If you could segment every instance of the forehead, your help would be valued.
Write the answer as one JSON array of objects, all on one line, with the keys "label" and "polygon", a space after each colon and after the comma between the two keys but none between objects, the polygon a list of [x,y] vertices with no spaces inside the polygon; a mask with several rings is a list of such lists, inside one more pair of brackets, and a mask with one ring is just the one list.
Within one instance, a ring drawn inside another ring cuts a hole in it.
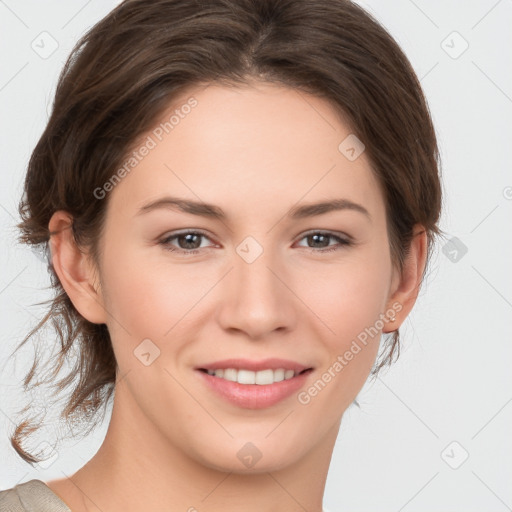
[{"label": "forehead", "polygon": [[125,160],[134,160],[122,180],[111,193],[117,208],[140,208],[144,202],[167,194],[222,205],[223,210],[243,215],[261,214],[280,205],[291,207],[299,202],[310,202],[320,199],[343,197],[363,203],[375,214],[382,213],[384,207],[380,189],[364,152],[353,161],[341,151],[354,137],[350,127],[328,101],[287,87],[264,83],[233,87],[212,84],[190,90],[175,99],[150,130],[141,137],[134,146],[137,157],[130,153]]}]

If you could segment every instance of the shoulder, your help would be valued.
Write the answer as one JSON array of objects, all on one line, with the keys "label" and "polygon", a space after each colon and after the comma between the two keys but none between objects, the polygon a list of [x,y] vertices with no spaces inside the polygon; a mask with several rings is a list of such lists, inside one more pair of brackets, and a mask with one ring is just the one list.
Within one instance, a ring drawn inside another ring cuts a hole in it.
[{"label": "shoulder", "polygon": [[17,485],[12,488],[0,491],[0,512],[26,512],[36,510],[43,512],[71,512],[65,503],[42,481],[37,479],[35,479]]}]

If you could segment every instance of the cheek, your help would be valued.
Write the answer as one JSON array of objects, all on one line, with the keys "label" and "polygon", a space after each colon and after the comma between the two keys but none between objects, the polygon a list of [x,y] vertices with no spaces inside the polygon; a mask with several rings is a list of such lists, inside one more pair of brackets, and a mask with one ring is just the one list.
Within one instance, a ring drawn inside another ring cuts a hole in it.
[{"label": "cheek", "polygon": [[[317,337],[322,340],[326,355],[318,372],[317,379],[310,388],[306,389],[299,402],[305,404],[309,403],[320,410],[331,407],[333,418],[347,407],[353,401],[367,379],[377,356],[382,329],[384,325],[380,315],[385,312],[391,273],[391,261],[382,256],[382,252],[376,249],[343,261],[343,265],[333,266],[317,274],[302,287],[302,292],[314,311],[315,315],[322,320],[322,326],[317,332]],[[337,404],[333,409],[329,404]]]},{"label": "cheek", "polygon": [[189,322],[193,319],[194,313],[192,309],[207,293],[214,283],[215,276],[211,271],[206,275],[201,275],[194,265],[170,263],[163,257],[159,257],[157,261],[151,261],[143,250],[118,247],[105,252],[103,262],[104,273],[105,305],[111,317],[109,327],[113,341],[130,338],[132,344],[137,344],[146,338],[154,340],[157,345],[163,347],[170,336],[190,326]]},{"label": "cheek", "polygon": [[[134,348],[146,337],[163,347],[169,335],[173,337],[175,349],[181,334],[194,327],[194,319],[204,314],[205,303],[200,304],[217,282],[216,294],[222,294],[222,283],[218,283],[226,268],[207,263],[171,262],[162,253],[150,259],[147,251],[132,247],[124,247],[117,241],[105,249],[103,261],[103,275],[106,307],[111,317],[109,328],[114,344],[123,339],[123,345],[130,343]],[[366,329],[375,325],[380,313],[384,311],[390,271],[390,263],[382,254],[378,247],[369,246],[364,250],[339,255],[339,260],[303,260],[290,264],[284,279],[292,285],[289,300],[304,329],[314,329],[317,338],[331,354],[345,352],[353,339]]]},{"label": "cheek", "polygon": [[[144,255],[134,252],[129,256],[126,250],[107,253],[103,263],[106,306],[110,314],[136,326],[136,330],[145,325],[165,331],[157,333],[161,336],[199,300],[206,294],[211,287],[226,270],[209,264],[167,263],[164,257],[156,262],[148,262]],[[347,259],[339,263],[315,261],[293,267],[285,277],[295,283],[293,287],[299,298],[304,298],[303,307],[308,307],[321,318],[335,325],[340,323],[366,326],[366,322],[380,312],[385,303],[390,270],[386,259],[370,258],[364,255]],[[294,295],[290,292],[290,301],[294,302]]]},{"label": "cheek", "polygon": [[380,315],[384,310],[384,283],[379,281],[379,273],[367,272],[357,276],[356,272],[345,275],[345,279],[336,281],[334,286],[319,285],[317,292],[321,300],[315,312],[330,329],[324,328],[318,331],[318,337],[322,342],[325,356],[313,382],[297,396],[299,403],[313,408],[315,412],[310,416],[325,415],[328,424],[335,421],[352,403],[368,378],[378,353],[383,324]]},{"label": "cheek", "polygon": [[389,283],[391,272],[390,263],[383,258],[371,258],[363,256],[344,261],[340,264],[328,265],[322,269],[319,265],[316,272],[309,272],[307,279],[302,279],[298,286],[299,294],[310,309],[324,324],[324,332],[329,333],[332,344],[341,349],[347,341],[355,337],[366,328],[374,325],[379,318],[380,314],[385,311],[389,288]]}]

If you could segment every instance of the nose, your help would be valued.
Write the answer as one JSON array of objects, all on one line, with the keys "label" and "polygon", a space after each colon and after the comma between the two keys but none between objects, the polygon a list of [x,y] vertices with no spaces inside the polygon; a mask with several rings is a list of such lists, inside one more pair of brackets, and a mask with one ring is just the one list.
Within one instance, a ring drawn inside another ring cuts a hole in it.
[{"label": "nose", "polygon": [[297,319],[297,304],[301,302],[294,296],[290,273],[284,269],[284,265],[276,260],[269,251],[264,251],[253,262],[235,253],[233,260],[233,268],[222,282],[221,297],[218,313],[218,322],[224,330],[243,332],[249,339],[260,340],[270,337],[276,332],[285,332],[293,329]]}]

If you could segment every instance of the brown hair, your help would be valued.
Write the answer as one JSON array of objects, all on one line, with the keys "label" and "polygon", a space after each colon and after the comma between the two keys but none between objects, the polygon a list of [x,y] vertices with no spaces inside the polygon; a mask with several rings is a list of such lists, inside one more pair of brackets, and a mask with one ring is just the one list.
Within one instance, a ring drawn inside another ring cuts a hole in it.
[{"label": "brown hair", "polygon": [[[257,80],[283,85],[327,99],[350,124],[353,132],[367,146],[365,150],[384,193],[392,262],[401,269],[412,239],[413,224],[422,223],[427,233],[429,258],[438,226],[441,204],[438,148],[430,113],[419,82],[406,56],[385,29],[358,5],[345,0],[126,0],[88,31],[75,46],[60,75],[50,119],[30,158],[21,205],[20,241],[48,250],[50,216],[57,210],[65,210],[73,216],[72,230],[78,246],[88,248],[96,262],[107,200],[98,200],[93,192],[110,179],[136,141],[169,106],[171,100],[190,87],[215,82],[228,85],[244,84]],[[55,328],[61,344],[48,382],[55,378],[65,359],[76,353],[75,365],[66,377],[54,385],[59,393],[78,377],[61,418],[86,418],[89,432],[99,409],[113,394],[117,366],[106,325],[91,324],[77,312],[47,260],[55,295],[44,318],[27,336],[16,350],[50,321]],[[29,418],[17,425],[10,439],[15,451],[29,464],[42,460],[21,448],[22,439],[38,429]],[[387,352],[373,370],[372,375],[399,355],[399,334],[396,330],[386,341]],[[34,378],[39,362],[37,358],[24,380],[25,391]]]}]

